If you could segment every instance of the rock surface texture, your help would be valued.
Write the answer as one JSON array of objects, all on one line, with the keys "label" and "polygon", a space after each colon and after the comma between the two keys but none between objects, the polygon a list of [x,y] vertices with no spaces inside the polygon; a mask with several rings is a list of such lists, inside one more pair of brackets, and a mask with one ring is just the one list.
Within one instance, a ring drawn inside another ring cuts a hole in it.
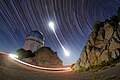
[{"label": "rock surface texture", "polygon": [[48,47],[42,47],[35,52],[35,57],[28,58],[24,58],[23,61],[25,61],[25,62],[39,66],[48,66],[46,67],[51,66],[51,67],[58,66],[62,66],[62,60],[58,57],[57,53],[52,50]]},{"label": "rock surface texture", "polygon": [[118,57],[119,55],[120,57],[120,27],[118,24],[117,28],[116,28],[112,26],[108,23],[104,23],[104,24],[101,28],[100,26],[100,30],[97,32],[93,31],[90,36],[84,48],[83,49],[82,54],[81,52],[80,57],[77,61],[74,67],[73,68],[75,71],[80,69],[80,67],[87,68],[92,64],[92,65],[96,65],[102,62],[103,61],[107,61],[111,59],[111,58],[115,58],[114,59]]}]

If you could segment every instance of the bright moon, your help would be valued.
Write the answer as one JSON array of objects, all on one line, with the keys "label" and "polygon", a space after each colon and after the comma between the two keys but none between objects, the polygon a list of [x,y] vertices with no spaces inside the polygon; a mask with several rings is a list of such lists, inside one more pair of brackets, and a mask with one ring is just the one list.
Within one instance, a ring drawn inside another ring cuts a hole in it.
[{"label": "bright moon", "polygon": [[53,22],[49,22],[49,24],[48,24],[50,28],[54,31],[54,23]]}]

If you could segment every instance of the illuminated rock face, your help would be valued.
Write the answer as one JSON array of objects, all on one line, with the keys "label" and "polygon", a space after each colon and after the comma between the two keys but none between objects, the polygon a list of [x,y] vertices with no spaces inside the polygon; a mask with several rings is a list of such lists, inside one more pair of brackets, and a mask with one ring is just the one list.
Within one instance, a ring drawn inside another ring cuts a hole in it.
[{"label": "illuminated rock face", "polygon": [[119,24],[117,28],[115,28],[108,23],[103,23],[105,24],[101,27],[100,26],[100,30],[97,32],[93,31],[90,36],[81,54],[80,53],[80,57],[77,61],[74,67],[73,68],[75,71],[80,69],[80,67],[87,68],[91,65],[96,65],[102,62],[102,61],[106,61],[105,62],[110,60],[110,58],[113,58],[114,59],[120,56],[120,28]]},{"label": "illuminated rock face", "polygon": [[44,46],[44,38],[43,34],[37,31],[31,31],[28,37],[27,37],[23,48],[26,50],[32,50],[30,51],[34,52],[39,48],[43,46]]},{"label": "illuminated rock face", "polygon": [[28,63],[40,66],[48,66],[46,67],[52,66],[50,67],[55,66],[62,66],[62,62],[63,63],[61,59],[58,57],[57,53],[52,50],[48,47],[42,47],[35,52],[35,57],[31,58],[25,58],[22,60]]}]

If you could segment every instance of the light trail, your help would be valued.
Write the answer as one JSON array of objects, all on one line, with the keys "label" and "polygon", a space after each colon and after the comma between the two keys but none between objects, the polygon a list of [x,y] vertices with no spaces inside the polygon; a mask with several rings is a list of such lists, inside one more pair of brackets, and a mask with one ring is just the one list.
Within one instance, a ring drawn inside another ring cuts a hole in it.
[{"label": "light trail", "polygon": [[56,31],[53,31],[58,41],[64,52],[66,56],[69,56],[70,54],[64,47],[60,41],[56,33],[54,32]]},{"label": "light trail", "polygon": [[70,67],[62,68],[48,68],[37,66],[29,64],[18,59],[17,58],[19,57],[13,54],[9,54],[9,58],[10,57],[16,61],[22,64],[35,68],[43,70],[56,71],[71,71],[71,68]]},{"label": "light trail", "polygon": [[67,51],[60,41],[55,31],[54,27],[54,23],[53,22],[49,22],[48,26],[49,24],[49,26],[52,30],[54,32],[55,36],[63,50],[66,56],[69,56],[70,55],[69,51]]}]

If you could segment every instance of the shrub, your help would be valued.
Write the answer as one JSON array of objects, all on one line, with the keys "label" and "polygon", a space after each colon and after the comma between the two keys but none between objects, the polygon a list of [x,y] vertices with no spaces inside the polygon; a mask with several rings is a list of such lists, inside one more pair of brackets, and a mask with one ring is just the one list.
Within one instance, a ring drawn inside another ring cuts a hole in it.
[{"label": "shrub", "polygon": [[103,22],[108,23],[111,21],[108,19],[107,19]]},{"label": "shrub", "polygon": [[73,68],[75,64],[74,62],[71,66],[71,68]]},{"label": "shrub", "polygon": [[20,58],[18,59],[22,59],[26,57],[27,55],[26,49],[25,51],[22,47],[20,50],[19,48],[16,52],[16,55]]},{"label": "shrub", "polygon": [[118,20],[120,21],[120,8],[119,6],[117,13]]},{"label": "shrub", "polygon": [[27,58],[32,57],[36,56],[35,55],[34,52],[33,54],[31,50],[27,50],[27,51],[22,48],[20,50],[19,48],[16,52],[17,55],[19,59]]},{"label": "shrub", "polygon": [[31,57],[35,57],[35,54],[31,52],[33,51],[30,50],[25,51],[27,52],[27,54],[26,58]]},{"label": "shrub", "polygon": [[117,26],[119,21],[118,22],[118,17],[115,15],[113,15],[110,19],[110,25],[113,25],[111,26],[116,27]]},{"label": "shrub", "polygon": [[97,32],[99,31],[101,26],[99,21],[96,21],[93,26],[94,31]]}]

